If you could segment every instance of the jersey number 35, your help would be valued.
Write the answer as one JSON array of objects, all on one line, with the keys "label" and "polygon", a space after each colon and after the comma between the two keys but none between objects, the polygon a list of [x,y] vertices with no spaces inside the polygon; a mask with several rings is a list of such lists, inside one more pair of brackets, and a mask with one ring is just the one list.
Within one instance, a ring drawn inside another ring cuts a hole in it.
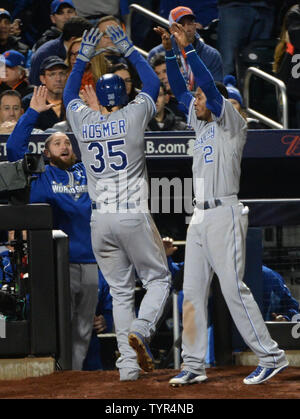
[{"label": "jersey number 35", "polygon": [[[96,149],[96,154],[94,154],[95,164],[90,164],[90,166],[94,172],[98,173],[102,173],[108,165],[112,170],[117,171],[125,169],[128,163],[127,154],[119,147],[125,144],[124,138],[119,140],[113,140],[105,142],[106,143],[93,142],[88,145],[88,150],[94,152]],[[109,163],[109,159],[116,158],[117,156],[117,161],[114,159],[114,162]],[[108,160],[107,162],[104,155],[108,156]],[[104,152],[106,147],[106,153]]]}]

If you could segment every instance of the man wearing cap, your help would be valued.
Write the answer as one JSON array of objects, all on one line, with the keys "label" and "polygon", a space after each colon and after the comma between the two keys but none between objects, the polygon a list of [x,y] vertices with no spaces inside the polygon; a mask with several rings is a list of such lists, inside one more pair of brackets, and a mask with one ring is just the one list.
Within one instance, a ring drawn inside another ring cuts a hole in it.
[{"label": "man wearing cap", "polygon": [[[62,100],[63,91],[67,78],[67,71],[68,67],[65,63],[64,60],[57,56],[49,56],[43,60],[40,69],[40,82],[47,87],[47,103],[52,105],[49,109],[43,112],[40,112],[39,116],[35,124],[35,128],[38,128],[44,131],[53,126],[53,125],[66,119],[65,110]],[[26,96],[23,100],[23,105],[26,111],[32,96],[32,94]]]},{"label": "man wearing cap", "polygon": [[92,26],[87,20],[78,16],[74,16],[69,19],[64,25],[61,35],[57,38],[53,40],[47,41],[46,43],[39,47],[37,51],[33,54],[31,62],[31,67],[29,75],[29,82],[32,84],[37,86],[41,84],[40,77],[40,67],[43,60],[47,57],[56,55],[65,61],[68,48],[74,39],[81,37],[85,29],[86,30],[90,30]]},{"label": "man wearing cap", "polygon": [[[171,10],[169,17],[170,26],[175,22],[180,23],[184,28],[189,38],[190,43],[193,44],[198,56],[199,56],[209,70],[212,75],[214,80],[222,82],[223,80],[223,69],[222,60],[219,52],[214,48],[202,42],[198,33],[197,34],[195,16],[193,12],[190,8],[184,6],[180,6]],[[180,51],[175,41],[172,38],[173,49],[178,59],[181,63],[184,77],[186,82],[191,90],[194,90],[194,79],[189,65],[188,65],[184,51]],[[161,44],[149,51],[148,60],[150,62],[153,56],[158,53],[164,52],[162,44]]]},{"label": "man wearing cap", "polygon": [[72,0],[53,0],[51,4],[51,10],[50,19],[53,25],[43,33],[41,37],[35,44],[32,49],[34,53],[41,45],[42,45],[46,42],[58,38],[62,33],[63,27],[66,22],[72,17],[77,15],[75,7]]},{"label": "man wearing cap", "polygon": [[5,77],[3,78],[0,77],[0,93],[6,90],[12,89],[18,91],[21,95],[22,98],[28,94],[33,93],[33,86],[30,86],[28,82],[26,77],[25,64],[25,59],[24,55],[17,51],[13,50],[5,51],[3,55],[5,62]]},{"label": "man wearing cap", "polygon": [[18,38],[10,35],[10,30],[12,22],[12,18],[10,13],[6,10],[0,7],[0,54],[2,54],[6,51],[13,49],[20,52],[26,57],[28,52],[29,48],[25,43],[20,42]]}]

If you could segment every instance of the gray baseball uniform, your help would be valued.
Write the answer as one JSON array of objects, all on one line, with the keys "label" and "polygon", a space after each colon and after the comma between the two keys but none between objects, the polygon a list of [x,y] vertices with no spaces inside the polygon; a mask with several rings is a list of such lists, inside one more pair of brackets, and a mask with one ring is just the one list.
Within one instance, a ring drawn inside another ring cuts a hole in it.
[{"label": "gray baseball uniform", "polygon": [[[140,93],[135,100],[123,108],[108,115],[103,115],[90,109],[79,99],[72,100],[67,107],[67,117],[78,141],[88,180],[88,189],[93,205],[91,224],[93,250],[100,268],[110,287],[110,291],[113,298],[113,314],[120,356],[116,362],[122,378],[122,371],[139,370],[135,353],[128,343],[128,335],[130,331],[137,331],[147,338],[151,338],[155,331],[157,322],[162,312],[169,293],[171,279],[161,239],[147,207],[147,175],[144,150],[144,131],[155,110],[155,105],[151,97],[144,93]],[[137,274],[147,291],[142,301],[137,319],[134,304],[135,279]]]},{"label": "gray baseball uniform", "polygon": [[203,373],[207,342],[207,306],[210,284],[214,271],[220,280],[221,289],[233,319],[244,340],[259,358],[259,364],[264,367],[278,367],[286,363],[284,351],[280,350],[276,342],[271,339],[259,309],[250,291],[243,281],[245,262],[245,240],[248,224],[248,208],[238,201],[237,194],[239,190],[240,168],[243,148],[246,140],[246,122],[229,101],[224,99],[221,115],[217,118],[212,113],[213,121],[208,123],[197,119],[194,105],[195,99],[191,97],[189,112],[189,123],[194,128],[196,135],[193,160],[193,180],[195,189],[196,201],[194,212],[187,234],[185,257],[183,319],[183,334],[182,355],[184,363],[183,369],[198,374]]}]

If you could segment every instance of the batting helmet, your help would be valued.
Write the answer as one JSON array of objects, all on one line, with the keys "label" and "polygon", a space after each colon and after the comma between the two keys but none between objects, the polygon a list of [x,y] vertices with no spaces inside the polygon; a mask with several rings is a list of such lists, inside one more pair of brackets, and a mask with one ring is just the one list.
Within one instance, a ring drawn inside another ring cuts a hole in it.
[{"label": "batting helmet", "polygon": [[102,106],[115,106],[126,105],[128,102],[128,97],[126,91],[125,83],[123,79],[119,76],[115,74],[108,73],[99,78],[96,84],[96,93],[99,101]]}]

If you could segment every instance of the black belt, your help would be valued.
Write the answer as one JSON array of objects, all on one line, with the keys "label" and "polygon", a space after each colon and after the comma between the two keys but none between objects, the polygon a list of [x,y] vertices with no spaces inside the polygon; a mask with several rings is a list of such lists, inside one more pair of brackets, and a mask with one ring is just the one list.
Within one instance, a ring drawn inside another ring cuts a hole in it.
[{"label": "black belt", "polygon": [[[136,208],[136,207],[135,203],[131,202],[129,203],[117,203],[117,209],[132,209]],[[101,204],[104,207],[109,204],[99,203],[92,201],[91,204],[91,208],[94,209],[101,209]]]},{"label": "black belt", "polygon": [[205,201],[204,204],[204,210],[217,207],[217,206],[221,206],[222,205],[222,201],[219,199],[214,199],[214,205],[212,205],[208,202],[210,201]]},{"label": "black belt", "polygon": [[195,206],[201,209],[205,210],[214,208],[222,205],[222,201],[219,199],[214,199],[209,201],[205,201],[204,200],[203,205],[199,203],[197,205],[197,203],[194,199],[194,206]]}]

